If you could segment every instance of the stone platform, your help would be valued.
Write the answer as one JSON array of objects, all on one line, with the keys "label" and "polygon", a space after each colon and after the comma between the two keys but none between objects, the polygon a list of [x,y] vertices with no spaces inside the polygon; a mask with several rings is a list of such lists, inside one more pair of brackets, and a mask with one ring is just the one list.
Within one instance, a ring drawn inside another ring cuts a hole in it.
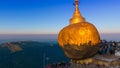
[{"label": "stone platform", "polygon": [[93,57],[87,59],[81,60],[71,60],[71,68],[120,68],[120,56],[111,55],[107,54],[108,55],[96,55]]}]

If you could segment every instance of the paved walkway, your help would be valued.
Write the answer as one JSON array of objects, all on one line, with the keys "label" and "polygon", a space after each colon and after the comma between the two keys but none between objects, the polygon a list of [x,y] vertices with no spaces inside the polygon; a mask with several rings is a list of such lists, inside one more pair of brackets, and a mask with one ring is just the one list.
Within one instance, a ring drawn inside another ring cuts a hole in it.
[{"label": "paved walkway", "polygon": [[120,60],[120,56],[110,55],[96,55],[92,58],[96,59],[108,62],[112,62]]},{"label": "paved walkway", "polygon": [[[110,55],[109,54],[105,55],[98,55],[100,54],[96,55],[93,57],[92,58],[83,60],[82,61],[86,61],[85,62],[81,64],[80,62],[82,60],[78,60],[74,61],[72,61],[71,68],[120,68],[120,56]],[[76,61],[78,62],[76,64]],[[90,63],[87,62],[90,61]]]}]

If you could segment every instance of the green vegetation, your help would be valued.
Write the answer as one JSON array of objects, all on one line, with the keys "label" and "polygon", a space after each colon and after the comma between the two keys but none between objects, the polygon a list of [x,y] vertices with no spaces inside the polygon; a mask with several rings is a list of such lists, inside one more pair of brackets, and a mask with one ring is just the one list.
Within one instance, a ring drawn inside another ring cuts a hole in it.
[{"label": "green vegetation", "polygon": [[63,52],[60,47],[59,47],[57,43],[51,42],[52,43],[45,42],[29,41],[21,41],[17,42],[14,42],[4,43],[0,45],[0,68],[43,68],[43,56],[45,53],[46,57],[45,55],[46,64],[50,64],[63,61],[68,61],[68,60],[65,56]]}]

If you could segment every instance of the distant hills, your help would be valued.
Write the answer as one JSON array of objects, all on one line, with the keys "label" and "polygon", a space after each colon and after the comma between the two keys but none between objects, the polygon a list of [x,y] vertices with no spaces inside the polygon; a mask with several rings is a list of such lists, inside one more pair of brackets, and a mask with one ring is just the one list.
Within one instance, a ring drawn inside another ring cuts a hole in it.
[{"label": "distant hills", "polygon": [[20,41],[18,42],[9,42],[1,44],[0,45],[0,68],[43,68],[43,60],[45,60],[45,64],[49,64],[57,62],[65,61],[69,61],[70,60],[66,58],[63,52],[60,47],[59,47],[57,42],[45,42],[29,41]]},{"label": "distant hills", "polygon": [[[0,43],[7,42],[15,41],[19,41],[24,40],[22,41],[27,40],[41,41],[44,42],[45,41],[52,42],[56,42],[57,40],[57,38],[58,34],[0,34]],[[105,39],[103,40],[112,41],[110,40],[115,41],[120,41],[120,33],[100,33],[101,39],[101,40]]]},{"label": "distant hills", "polygon": [[104,34],[100,34],[102,40],[103,39],[109,41],[120,41],[120,33],[104,33],[106,34],[102,33]]}]

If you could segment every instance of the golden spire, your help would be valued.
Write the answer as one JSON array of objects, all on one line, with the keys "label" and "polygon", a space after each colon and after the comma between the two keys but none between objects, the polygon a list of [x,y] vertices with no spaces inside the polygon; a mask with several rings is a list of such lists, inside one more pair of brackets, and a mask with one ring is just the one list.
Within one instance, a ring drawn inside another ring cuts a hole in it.
[{"label": "golden spire", "polygon": [[83,15],[81,15],[78,7],[79,3],[79,1],[77,0],[75,0],[75,10],[73,16],[70,20],[70,24],[78,23],[82,22],[86,22],[85,21],[84,17],[81,16]]}]

